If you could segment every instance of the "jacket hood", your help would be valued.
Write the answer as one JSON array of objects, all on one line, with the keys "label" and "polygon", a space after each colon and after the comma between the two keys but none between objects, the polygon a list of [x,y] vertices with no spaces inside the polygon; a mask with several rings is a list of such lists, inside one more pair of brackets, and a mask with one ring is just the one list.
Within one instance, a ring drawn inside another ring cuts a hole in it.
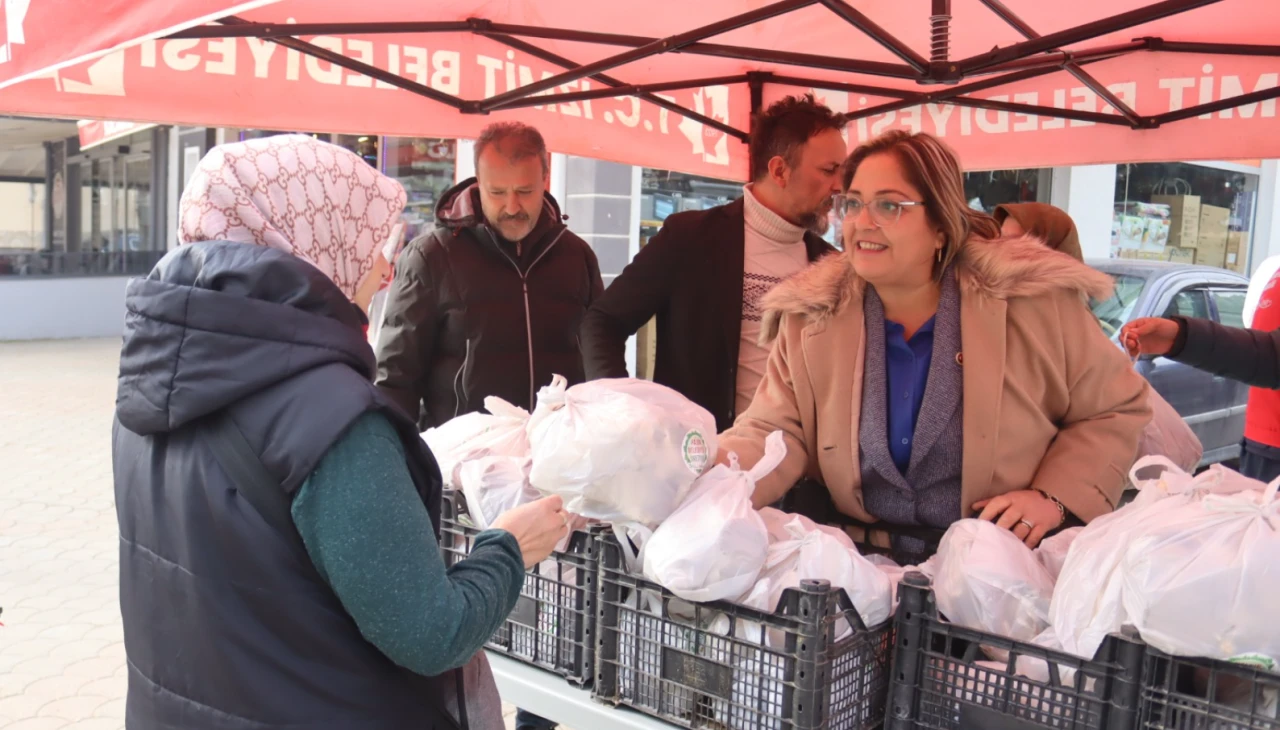
[{"label": "jacket hood", "polygon": [[[989,239],[970,238],[962,247],[955,264],[962,296],[980,296],[997,299],[1010,299],[1041,296],[1064,291],[1076,292],[1082,298],[1103,299],[1111,294],[1114,284],[1110,276],[1086,265],[1068,255],[1049,249],[1040,239],[1029,236]],[[783,315],[802,315],[812,322],[821,321],[835,314],[861,295],[866,282],[857,275],[847,252],[828,256],[779,285],[764,298],[761,305],[763,312],[761,343],[766,344],[776,338]]]},{"label": "jacket hood", "polygon": [[371,379],[375,365],[373,353],[363,334],[364,316],[321,271],[299,258],[273,248],[230,242],[201,242],[180,247],[164,257],[147,278],[131,280],[126,291],[126,319],[118,383],[116,414],[124,428],[143,435],[169,432],[311,369],[336,363],[346,365]]},{"label": "jacket hood", "polygon": [[[436,220],[439,225],[451,229],[470,228],[486,222],[478,200],[478,180],[473,177],[459,183],[445,192],[436,208]],[[563,224],[563,218],[560,208],[552,195],[548,192],[544,192],[543,210],[537,226],[542,227],[548,220],[558,225]]]}]

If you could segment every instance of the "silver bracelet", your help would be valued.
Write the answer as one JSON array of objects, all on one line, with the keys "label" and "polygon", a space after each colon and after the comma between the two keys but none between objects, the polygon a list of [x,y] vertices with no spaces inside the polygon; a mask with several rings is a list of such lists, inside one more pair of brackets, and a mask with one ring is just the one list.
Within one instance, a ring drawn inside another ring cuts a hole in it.
[{"label": "silver bracelet", "polygon": [[1067,511],[1064,504],[1060,500],[1041,489],[1033,489],[1047,499],[1054,503],[1058,507],[1060,514],[1060,519],[1058,526],[1065,524],[1067,516]]}]

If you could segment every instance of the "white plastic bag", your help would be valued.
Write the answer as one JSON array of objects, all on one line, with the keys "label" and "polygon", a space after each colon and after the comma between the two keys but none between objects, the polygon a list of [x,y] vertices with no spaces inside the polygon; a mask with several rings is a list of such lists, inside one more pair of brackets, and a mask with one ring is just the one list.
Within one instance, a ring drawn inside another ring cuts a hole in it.
[{"label": "white plastic bag", "polygon": [[646,576],[686,601],[701,602],[738,599],[752,589],[769,551],[769,535],[761,515],[752,506],[751,499],[756,483],[780,464],[787,452],[782,432],[774,432],[766,438],[764,455],[754,468],[744,472],[738,467],[736,455],[730,454],[730,465],[717,465],[697,480],[690,496],[653,534],[643,549],[643,569]]},{"label": "white plastic bag", "polygon": [[918,572],[931,581],[935,575],[938,559],[936,553],[924,562],[917,565],[900,566],[893,560],[884,555],[870,554],[865,558],[878,568],[887,578],[890,582],[891,592],[891,610],[896,609],[899,601],[899,590],[901,582],[907,573]]},{"label": "white plastic bag", "polygon": [[1068,556],[1071,546],[1083,530],[1083,527],[1074,527],[1063,531],[1043,540],[1034,552],[1038,560],[1046,569],[1055,583],[1056,583]]},{"label": "white plastic bag", "polygon": [[1227,495],[1252,490],[1256,491],[1264,489],[1266,485],[1216,463],[1196,476],[1184,470],[1164,456],[1150,456],[1137,460],[1130,472],[1130,482],[1138,488],[1138,495],[1126,508],[1147,506],[1170,497],[1176,497],[1184,501],[1199,499],[1209,495]]},{"label": "white plastic bag", "polygon": [[1055,582],[1030,549],[1010,531],[985,520],[965,519],[954,523],[939,544],[937,573],[933,585],[939,611],[953,623],[1022,641],[1030,641],[1047,628],[1049,608]]},{"label": "white plastic bag", "polygon": [[[803,580],[827,580],[833,588],[844,589],[854,607],[867,627],[876,627],[888,618],[892,608],[892,587],[888,575],[875,564],[858,553],[850,537],[838,528],[817,524],[803,516],[766,508],[759,513],[766,523],[770,538],[767,561],[756,585],[741,601],[742,605],[768,612],[775,612],[786,588],[798,588]],[[837,628],[837,639],[853,628],[846,626]]]},{"label": "white plastic bag", "polygon": [[367,339],[372,348],[377,352],[384,318],[389,287],[382,287],[374,294],[371,299],[368,315],[369,326],[367,330]]},{"label": "white plastic bag", "polygon": [[565,379],[556,375],[551,384],[539,390],[537,407],[527,426],[533,459],[530,482],[545,495],[562,495],[568,511],[596,520],[657,526],[667,519],[686,498],[694,481],[716,457],[715,421],[709,412],[670,389],[648,381],[629,379],[597,380],[567,388]]},{"label": "white plastic bag", "polygon": [[468,460],[458,465],[456,477],[467,504],[468,512],[475,527],[481,530],[488,529],[494,520],[503,513],[520,505],[537,500],[541,495],[528,484],[530,459],[505,456],[485,456]]},{"label": "white plastic bag", "polygon": [[1138,457],[1151,456],[1165,456],[1183,471],[1192,472],[1199,463],[1203,455],[1203,447],[1198,438],[1179,414],[1159,393],[1152,389],[1149,393],[1149,404],[1154,412],[1152,418],[1141,434],[1138,452]]},{"label": "white plastic bag", "polygon": [[[1122,562],[1131,542],[1138,540],[1150,530],[1159,528],[1170,514],[1211,494],[1226,495],[1263,487],[1261,483],[1217,465],[1195,477],[1185,473],[1164,457],[1145,457],[1131,468],[1130,478],[1139,488],[1139,494],[1132,503],[1110,514],[1095,519],[1080,532],[1070,550],[1057,582],[1067,588],[1054,593],[1048,618],[1064,651],[1086,658],[1093,658],[1107,635],[1122,630],[1126,620],[1122,591],[1124,578]],[[1143,474],[1149,469],[1163,471],[1153,476]]]},{"label": "white plastic bag", "polygon": [[1276,625],[1280,599],[1280,502],[1277,498],[1278,480],[1262,491],[1249,491],[1227,496],[1208,496],[1173,509],[1128,544],[1121,566],[1123,607],[1127,622],[1136,627],[1145,642],[1169,654],[1227,660],[1259,655],[1273,661],[1280,658],[1280,630]]},{"label": "white plastic bag", "polygon": [[484,403],[489,413],[476,412],[463,415],[424,432],[422,437],[434,455],[441,470],[446,488],[459,488],[457,468],[466,460],[491,456],[526,458],[531,454],[526,429],[530,413],[499,398],[491,396],[485,398]]}]

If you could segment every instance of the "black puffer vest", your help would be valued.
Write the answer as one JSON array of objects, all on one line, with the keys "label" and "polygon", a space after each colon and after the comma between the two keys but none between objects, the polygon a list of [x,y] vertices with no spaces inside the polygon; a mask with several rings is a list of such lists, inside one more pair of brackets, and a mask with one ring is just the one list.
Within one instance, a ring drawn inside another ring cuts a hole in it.
[{"label": "black puffer vest", "polygon": [[297,258],[267,248],[231,243],[200,243],[169,253],[148,278],[129,283],[113,447],[115,489],[120,530],[121,605],[129,667],[126,719],[128,728],[216,728],[223,730],[270,728],[428,728],[442,691],[452,691],[452,680],[425,679],[394,664],[362,637],[295,537],[278,533],[239,494],[215,458],[201,427],[207,415],[227,411],[287,494],[294,495],[330,447],[363,412],[384,411],[400,433],[414,481],[438,531],[440,479],[437,465],[410,422],[372,386],[373,355],[362,335],[363,316],[321,272]]}]

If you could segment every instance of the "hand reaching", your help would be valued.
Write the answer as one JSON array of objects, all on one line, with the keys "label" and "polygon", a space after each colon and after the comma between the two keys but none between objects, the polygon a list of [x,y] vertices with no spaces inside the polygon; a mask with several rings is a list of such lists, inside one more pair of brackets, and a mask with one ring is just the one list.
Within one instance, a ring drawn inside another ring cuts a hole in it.
[{"label": "hand reaching", "polygon": [[569,533],[573,516],[563,510],[563,499],[558,496],[550,496],[509,510],[493,521],[490,528],[504,530],[512,534],[519,544],[526,569],[530,569],[548,558],[559,542]]},{"label": "hand reaching", "polygon": [[1160,356],[1167,355],[1172,348],[1179,329],[1177,322],[1168,319],[1156,318],[1140,318],[1127,323],[1121,330],[1120,341],[1132,358],[1141,355],[1151,355]]}]

